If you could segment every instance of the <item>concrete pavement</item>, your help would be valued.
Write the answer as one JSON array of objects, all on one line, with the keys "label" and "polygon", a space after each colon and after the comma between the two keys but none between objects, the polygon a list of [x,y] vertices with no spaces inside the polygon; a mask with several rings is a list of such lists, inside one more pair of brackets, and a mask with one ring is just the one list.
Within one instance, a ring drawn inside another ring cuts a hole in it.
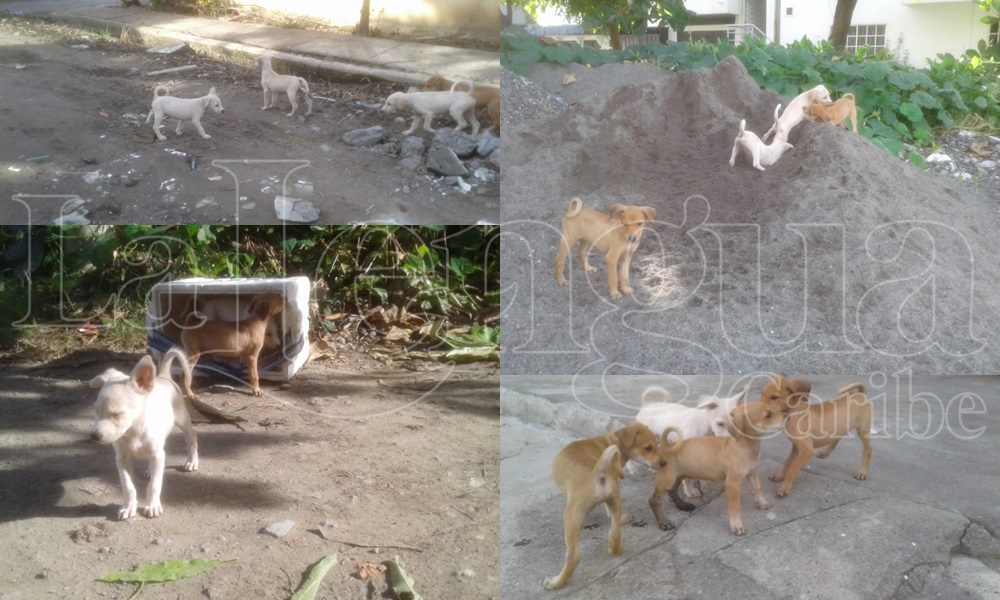
[{"label": "concrete pavement", "polygon": [[[861,460],[861,447],[856,439],[845,439],[827,460],[812,459],[787,498],[775,498],[776,483],[763,481],[771,509],[758,512],[745,485],[742,496],[746,536],[730,535],[721,483],[708,483],[694,513],[682,513],[666,502],[665,511],[678,527],[669,533],[658,530],[647,503],[656,477],[644,467],[630,469],[622,486],[625,512],[634,516],[635,524],[623,527],[623,555],[607,556],[608,520],[602,509],[593,510],[583,536],[581,565],[564,590],[545,592],[541,581],[559,572],[563,561],[562,496],[550,480],[551,460],[568,441],[603,432],[631,419],[637,410],[643,388],[654,383],[666,387],[674,398],[690,405],[699,391],[729,393],[736,379],[712,377],[656,378],[628,377],[503,377],[501,394],[501,580],[504,600],[534,598],[608,599],[765,598],[849,599],[904,598],[1000,598],[1000,506],[997,501],[1000,479],[996,458],[1000,445],[1000,378],[875,378],[811,377],[814,394],[829,399],[839,386],[859,380],[867,384],[875,412],[870,480],[859,482],[852,477]],[[791,445],[780,437],[763,442],[761,478],[778,471]],[[751,386],[751,398],[757,398],[764,379]]]},{"label": "concrete pavement", "polygon": [[335,76],[366,77],[419,86],[431,75],[438,74],[451,79],[471,79],[476,82],[499,83],[499,53],[476,50],[302,30],[238,23],[124,6],[109,0],[17,0],[0,3],[0,11],[40,16],[69,25],[117,32],[126,29],[137,39],[149,46],[183,40],[196,50],[215,56],[241,55],[252,60],[265,52],[299,67],[331,73]]}]

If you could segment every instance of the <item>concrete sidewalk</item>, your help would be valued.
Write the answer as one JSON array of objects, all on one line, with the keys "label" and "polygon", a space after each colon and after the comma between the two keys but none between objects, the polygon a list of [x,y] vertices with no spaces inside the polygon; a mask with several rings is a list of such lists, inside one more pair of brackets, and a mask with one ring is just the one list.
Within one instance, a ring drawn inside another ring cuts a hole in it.
[{"label": "concrete sidewalk", "polygon": [[[746,536],[731,535],[721,483],[704,483],[705,498],[694,500],[696,511],[684,514],[665,501],[664,510],[678,527],[669,533],[658,530],[647,503],[656,477],[646,468],[631,469],[622,485],[624,510],[636,521],[623,527],[623,555],[607,556],[608,519],[601,508],[593,510],[583,535],[581,564],[565,589],[546,593],[541,582],[561,569],[564,553],[562,522],[564,499],[550,479],[551,461],[563,446],[576,438],[598,434],[634,416],[644,387],[663,384],[678,401],[687,391],[728,393],[734,378],[688,377],[675,379],[632,377],[503,377],[501,385],[501,577],[503,598],[646,599],[734,598],[763,599],[999,598],[1000,594],[1000,509],[996,497],[1000,482],[996,459],[1000,441],[1000,378],[916,377],[911,390],[868,386],[875,410],[872,459],[869,481],[852,478],[861,460],[860,442],[847,438],[827,460],[812,459],[786,498],[775,498],[776,484],[764,479],[779,470],[791,445],[781,437],[764,441],[760,470],[770,510],[756,511],[746,484],[741,495]],[[828,399],[840,386],[863,378],[811,377],[814,393]],[[986,413],[968,411],[959,421],[959,393],[974,394],[983,400]],[[951,433],[960,424],[968,430],[985,428],[978,437],[966,441]],[[913,396],[934,393],[944,404],[927,403]],[[751,387],[751,399],[759,396],[760,384]],[[928,426],[935,436],[919,439]]]},{"label": "concrete sidewalk", "polygon": [[322,32],[238,23],[123,6],[106,0],[18,0],[0,3],[0,11],[40,16],[69,25],[118,32],[125,28],[149,45],[179,41],[185,41],[196,50],[215,55],[243,54],[253,58],[265,52],[272,53],[276,58],[306,68],[355,77],[367,77],[419,86],[431,75],[438,74],[450,79],[470,79],[477,82],[498,84],[500,75],[499,53]]}]

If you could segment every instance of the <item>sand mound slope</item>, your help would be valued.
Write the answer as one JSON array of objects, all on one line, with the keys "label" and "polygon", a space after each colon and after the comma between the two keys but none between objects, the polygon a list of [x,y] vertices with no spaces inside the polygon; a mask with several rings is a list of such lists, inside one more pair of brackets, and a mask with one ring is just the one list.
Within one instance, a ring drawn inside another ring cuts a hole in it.
[{"label": "sand mound slope", "polygon": [[[589,370],[652,371],[693,373],[761,370],[812,373],[866,372],[910,367],[921,373],[999,373],[998,334],[985,326],[999,317],[1000,270],[992,253],[1000,203],[970,186],[908,166],[854,134],[828,125],[804,123],[788,139],[796,147],[777,164],[760,173],[740,158],[733,169],[727,164],[741,117],[759,135],[769,128],[776,103],[788,101],[759,88],[737,59],[729,57],[713,69],[668,75],[637,85],[626,85],[607,71],[635,66],[607,66],[577,75],[592,93],[563,114],[504,130],[505,168],[502,208],[509,235],[504,239],[502,269],[505,285],[504,373],[574,372],[593,362]],[[651,205],[658,209],[658,221],[644,239],[632,269],[636,298],[609,303],[603,260],[593,260],[599,271],[587,277],[573,260],[571,289],[557,288],[552,272],[561,215],[573,195],[597,209],[619,202]]]}]

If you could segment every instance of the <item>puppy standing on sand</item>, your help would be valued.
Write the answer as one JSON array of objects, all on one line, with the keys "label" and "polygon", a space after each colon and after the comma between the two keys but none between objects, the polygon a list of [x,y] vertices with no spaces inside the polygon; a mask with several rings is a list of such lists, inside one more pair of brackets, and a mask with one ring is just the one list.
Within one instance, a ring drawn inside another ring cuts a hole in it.
[{"label": "puppy standing on sand", "polygon": [[742,150],[744,154],[751,162],[753,167],[760,171],[765,171],[764,166],[770,166],[776,163],[784,153],[793,148],[791,144],[776,138],[770,145],[766,145],[755,133],[745,130],[745,118],[740,122],[740,131],[735,139],[729,164],[733,168],[738,153]]},{"label": "puppy standing on sand", "polygon": [[[411,135],[417,131],[421,118],[423,119],[423,129],[434,134],[435,129],[431,127],[433,116],[450,114],[456,123],[455,130],[460,131],[471,123],[471,134],[476,137],[481,126],[475,116],[476,98],[472,93],[474,86],[470,81],[455,81],[449,91],[395,92],[388,97],[382,109],[383,113],[394,113],[408,110],[415,114],[411,127],[403,135]],[[457,84],[466,84],[471,92],[456,91]]]},{"label": "puppy standing on sand", "polygon": [[607,215],[590,209],[583,208],[581,198],[573,198],[562,220],[562,239],[555,263],[557,284],[561,286],[565,285],[564,268],[565,259],[571,249],[578,244],[578,256],[586,272],[593,272],[597,269],[589,265],[587,254],[591,246],[605,255],[610,296],[617,300],[622,294],[629,295],[633,293],[629,280],[629,270],[633,255],[637,248],[647,221],[656,221],[656,212],[654,208],[614,204]]},{"label": "puppy standing on sand", "polygon": [[786,142],[792,129],[805,118],[805,107],[818,103],[830,103],[831,99],[828,89],[824,85],[819,85],[796,96],[789,104],[779,118],[777,108],[775,112],[774,124],[761,138],[766,141],[773,133],[778,141]]},{"label": "puppy standing on sand", "polygon": [[265,55],[258,59],[262,69],[262,83],[264,98],[263,110],[275,107],[277,92],[285,92],[290,100],[292,111],[285,116],[293,116],[299,107],[296,98],[300,90],[307,104],[306,116],[312,114],[313,104],[309,95],[309,88],[308,83],[304,78],[290,75],[284,75],[274,72],[271,66],[271,56]]},{"label": "puppy standing on sand", "polygon": [[250,315],[246,319],[236,322],[205,320],[203,315],[192,313],[187,316],[181,336],[181,342],[189,358],[192,370],[202,355],[209,354],[227,358],[242,358],[247,366],[251,385],[255,396],[264,395],[259,386],[258,359],[265,342],[267,325],[271,318],[283,309],[283,300],[278,294],[260,294],[255,296],[249,309]]},{"label": "puppy standing on sand", "polygon": [[97,416],[91,430],[91,439],[101,443],[113,443],[123,496],[123,501],[117,517],[122,520],[131,518],[137,511],[137,495],[133,480],[133,464],[135,458],[149,458],[150,480],[147,489],[146,505],[143,512],[146,517],[159,517],[163,511],[160,499],[165,461],[165,442],[175,423],[183,431],[187,445],[188,456],[183,471],[197,471],[199,464],[197,440],[183,396],[177,386],[170,378],[171,363],[176,359],[182,367],[184,392],[190,393],[191,372],[185,356],[176,348],[165,353],[160,366],[159,377],[151,356],[144,356],[129,375],[112,368],[88,382],[91,388],[100,389],[95,406]]},{"label": "puppy standing on sand", "polygon": [[565,564],[558,576],[545,579],[544,586],[548,591],[563,587],[572,575],[580,561],[579,541],[588,515],[598,504],[604,504],[612,523],[609,535],[609,555],[616,556],[622,552],[620,527],[622,506],[618,480],[623,478],[623,467],[629,459],[636,460],[654,468],[662,467],[664,463],[658,449],[656,437],[647,427],[639,423],[634,423],[611,434],[577,441],[566,446],[555,458],[552,469],[553,480],[566,497],[567,502],[564,514],[564,530],[566,549]]},{"label": "puppy standing on sand", "polygon": [[826,402],[811,404],[807,401],[812,387],[805,381],[776,375],[766,384],[762,392],[762,400],[779,410],[789,415],[785,427],[786,434],[793,445],[781,473],[770,477],[770,481],[783,482],[777,493],[780,498],[788,494],[798,474],[813,456],[816,448],[830,447],[815,456],[821,459],[828,457],[842,438],[847,436],[853,430],[861,441],[863,447],[861,467],[854,476],[856,480],[866,480],[872,452],[869,439],[872,421],[872,407],[863,384],[856,383],[840,388],[838,396]]},{"label": "puppy standing on sand", "polygon": [[[763,402],[757,401],[741,405],[733,411],[729,437],[712,436],[683,439],[678,430],[671,428],[664,432],[660,442],[662,454],[667,465],[659,469],[654,492],[649,504],[661,529],[668,530],[675,526],[662,514],[662,498],[665,492],[680,510],[691,511],[695,506],[680,499],[677,490],[682,480],[686,478],[705,480],[724,481],[728,506],[730,529],[736,536],[746,533],[741,518],[740,490],[744,479],[751,481],[757,508],[764,511],[771,506],[763,496],[757,469],[761,438],[772,432],[781,431],[786,415]],[[668,439],[671,435],[681,438],[672,443]]]},{"label": "puppy standing on sand", "polygon": [[214,87],[211,87],[207,95],[199,98],[185,99],[159,94],[161,90],[166,94],[167,89],[163,86],[157,86],[154,90],[154,95],[151,108],[146,120],[147,125],[154,118],[154,133],[160,141],[167,139],[160,130],[163,119],[170,117],[178,121],[175,133],[181,135],[183,121],[191,121],[200,135],[204,139],[211,139],[210,135],[205,132],[201,124],[201,119],[206,109],[210,108],[216,113],[223,113],[224,109]]},{"label": "puppy standing on sand", "polygon": [[[469,90],[476,100],[476,109],[487,109],[492,122],[489,131],[495,135],[499,136],[500,126],[500,89],[496,87],[485,86],[481,85]],[[422,91],[445,91],[455,87],[456,82],[438,76],[433,76],[428,79]]]},{"label": "puppy standing on sand", "polygon": [[831,104],[816,103],[805,108],[805,116],[807,120],[832,124],[845,128],[844,121],[848,119],[851,121],[855,135],[859,135],[857,120],[857,112],[854,95],[850,93],[846,93],[839,99]]}]

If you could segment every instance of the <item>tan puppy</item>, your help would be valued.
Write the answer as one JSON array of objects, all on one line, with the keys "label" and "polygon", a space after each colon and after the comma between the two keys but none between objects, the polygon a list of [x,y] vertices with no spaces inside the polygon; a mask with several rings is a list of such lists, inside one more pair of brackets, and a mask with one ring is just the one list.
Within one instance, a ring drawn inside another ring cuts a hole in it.
[{"label": "tan puppy", "polygon": [[648,502],[660,527],[665,530],[673,528],[673,524],[663,516],[661,506],[664,493],[668,494],[679,510],[692,511],[695,506],[682,500],[676,490],[685,478],[704,480],[725,481],[731,533],[742,535],[746,532],[741,519],[740,492],[743,478],[750,480],[758,510],[765,510],[771,506],[763,497],[757,469],[760,449],[760,440],[770,432],[781,430],[786,416],[765,403],[758,401],[744,404],[733,410],[729,427],[730,437],[707,436],[669,442],[671,433],[678,438],[683,437],[678,430],[669,427],[661,439],[661,450],[667,465],[659,470],[654,493]]},{"label": "tan puppy", "polygon": [[572,575],[580,561],[579,541],[588,514],[598,505],[603,503],[612,522],[609,538],[609,554],[615,556],[622,552],[620,535],[621,501],[618,480],[623,478],[623,467],[629,459],[636,460],[656,469],[664,465],[655,436],[647,427],[639,423],[634,423],[611,434],[577,441],[566,446],[555,458],[552,469],[553,479],[568,501],[563,515],[566,548],[565,563],[559,575],[545,580],[544,587],[551,590],[563,587]]},{"label": "tan puppy", "polygon": [[[211,297],[205,299],[196,295],[192,295],[187,302],[184,314],[199,313],[207,320],[215,320],[233,322],[243,320],[250,316],[250,311],[255,297],[245,293],[237,296],[228,295]],[[268,321],[264,343],[264,350],[269,352],[282,347],[281,325],[278,319],[272,319]]]},{"label": "tan puppy", "polygon": [[808,404],[811,391],[811,384],[804,380],[789,378],[783,375],[778,375],[771,378],[762,391],[760,400],[768,403],[778,410],[786,414],[805,408]]},{"label": "tan puppy", "polygon": [[813,88],[802,93],[792,100],[779,118],[776,110],[774,123],[761,139],[766,140],[774,133],[776,141],[787,141],[790,131],[803,120],[805,115],[804,108],[816,103],[828,103],[832,101],[827,88],[822,85],[818,85]]},{"label": "tan puppy", "polygon": [[285,116],[291,117],[296,113],[298,106],[296,98],[300,90],[307,104],[306,116],[312,114],[313,105],[309,93],[308,83],[304,78],[290,75],[284,75],[274,72],[271,66],[271,56],[265,55],[258,59],[262,69],[262,85],[264,96],[264,104],[262,111],[276,106],[276,96],[278,92],[285,92],[290,100],[292,111]]},{"label": "tan puppy", "polygon": [[[500,89],[496,87],[482,86],[478,86],[470,91],[476,101],[475,105],[477,109],[487,109],[492,122],[492,126],[489,130],[495,135],[499,136],[500,126]],[[423,89],[425,91],[446,91],[452,88],[456,83],[439,76],[432,76],[426,83]]]},{"label": "tan puppy", "polygon": [[182,366],[184,391],[189,392],[191,375],[186,357],[175,347],[165,354],[160,365],[159,375],[151,357],[146,355],[136,365],[129,376],[113,367],[88,382],[91,388],[100,389],[95,406],[97,415],[91,430],[91,438],[100,443],[111,443],[114,447],[123,498],[117,518],[126,520],[137,514],[137,493],[133,481],[133,467],[135,458],[149,458],[149,482],[146,493],[146,505],[142,512],[146,517],[155,518],[164,513],[160,499],[165,463],[165,442],[175,424],[183,431],[187,445],[188,457],[182,470],[195,471],[199,466],[197,438],[183,397],[170,377],[171,364],[176,359]]},{"label": "tan puppy", "polygon": [[[765,387],[764,393],[770,398],[775,398],[773,406],[780,411],[782,406],[789,407],[785,431],[793,446],[781,473],[770,477],[770,481],[783,482],[777,493],[780,498],[788,494],[798,474],[813,456],[816,448],[830,447],[816,456],[822,459],[829,456],[841,439],[853,430],[862,442],[863,450],[861,467],[854,477],[859,480],[866,480],[871,457],[870,434],[872,419],[872,408],[862,384],[856,383],[841,388],[837,397],[826,402],[811,404],[806,401],[789,401],[788,398],[802,398],[802,392],[784,393],[790,389],[789,382],[797,382],[780,376],[772,379]],[[797,388],[804,389],[800,380]],[[807,390],[804,398],[808,398]]]},{"label": "tan puppy", "polygon": [[258,357],[264,345],[267,325],[271,318],[283,309],[283,299],[278,294],[260,294],[254,298],[249,310],[251,314],[246,319],[236,322],[205,320],[203,315],[196,313],[189,314],[185,321],[185,327],[181,334],[181,341],[193,369],[202,354],[211,354],[226,358],[242,358],[247,365],[251,385],[255,396],[263,396],[259,383],[259,376],[257,368]]},{"label": "tan puppy", "polygon": [[562,238],[556,261],[556,277],[558,285],[565,286],[564,263],[570,249],[578,244],[578,256],[586,272],[593,272],[597,269],[589,265],[587,255],[591,246],[605,255],[611,299],[618,299],[622,294],[629,295],[633,293],[629,280],[629,270],[633,255],[639,244],[646,222],[656,220],[655,208],[615,204],[609,210],[608,215],[583,207],[580,198],[573,198],[562,220]]},{"label": "tan puppy", "polygon": [[752,132],[745,130],[745,118],[740,122],[740,130],[735,139],[729,163],[733,168],[738,153],[742,151],[751,162],[753,167],[761,171],[765,170],[763,166],[769,166],[775,164],[785,152],[794,147],[790,144],[777,138],[768,146]]},{"label": "tan puppy", "polygon": [[852,124],[855,135],[859,135],[857,120],[857,112],[854,95],[850,93],[846,93],[840,99],[830,104],[823,104],[821,103],[813,104],[805,108],[805,115],[807,119],[814,121],[832,124],[845,128],[844,121],[849,118]]},{"label": "tan puppy", "polygon": [[[179,136],[182,132],[181,128],[184,121],[190,121],[203,139],[211,139],[211,136],[206,133],[201,124],[201,119],[206,109],[210,108],[216,113],[223,113],[224,109],[214,87],[211,87],[207,95],[199,98],[185,99],[165,95],[168,88],[162,86],[156,86],[150,112],[147,117],[146,124],[154,119],[154,133],[160,141],[167,139],[160,130],[162,122],[165,118],[172,117],[178,121],[175,133]],[[162,90],[164,95],[158,94]]]},{"label": "tan puppy", "polygon": [[456,123],[455,129],[459,131],[471,123],[471,135],[476,136],[481,128],[475,114],[476,98],[470,92],[456,91],[456,86],[460,83],[464,83],[474,92],[473,83],[466,81],[460,81],[452,84],[450,91],[396,92],[388,97],[382,109],[384,113],[391,113],[410,111],[415,115],[411,126],[403,135],[411,135],[416,132],[420,122],[423,118],[423,129],[434,134],[435,129],[430,126],[435,115],[450,114]]}]

